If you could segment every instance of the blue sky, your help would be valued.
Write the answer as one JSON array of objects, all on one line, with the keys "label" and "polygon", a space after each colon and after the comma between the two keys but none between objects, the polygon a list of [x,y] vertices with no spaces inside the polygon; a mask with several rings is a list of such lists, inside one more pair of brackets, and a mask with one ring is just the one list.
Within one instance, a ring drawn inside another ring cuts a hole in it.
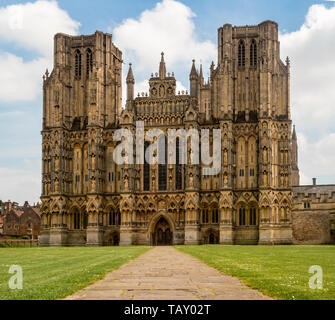
[{"label": "blue sky", "polygon": [[[1,0],[0,5],[0,116],[1,125],[0,146],[0,199],[37,202],[40,194],[41,140],[41,78],[46,68],[52,69],[52,35],[57,32],[66,32],[72,34],[91,34],[98,30],[113,33],[115,44],[123,51],[124,63],[133,62],[137,91],[146,90],[146,80],[152,72],[157,71],[160,50],[166,51],[167,71],[174,71],[179,82],[179,87],[189,89],[188,76],[192,58],[203,62],[205,71],[211,61],[216,59],[217,28],[226,23],[236,25],[257,24],[265,20],[274,20],[279,24],[282,58],[290,56],[292,63],[292,117],[297,126],[299,145],[299,162],[303,184],[309,183],[312,177],[317,176],[319,183],[335,183],[335,130],[334,126],[335,108],[334,79],[329,75],[335,72],[334,54],[335,50],[335,10],[333,1],[286,0],[280,1],[248,0],[226,1],[211,0],[157,1],[144,0],[139,1],[89,0],[27,1]],[[148,60],[146,51],[137,44],[139,38],[155,53]],[[157,17],[163,23],[156,29],[151,27]],[[185,41],[189,42],[191,46],[185,46]],[[125,64],[123,72],[128,71]],[[150,47],[150,42],[156,42]]]}]

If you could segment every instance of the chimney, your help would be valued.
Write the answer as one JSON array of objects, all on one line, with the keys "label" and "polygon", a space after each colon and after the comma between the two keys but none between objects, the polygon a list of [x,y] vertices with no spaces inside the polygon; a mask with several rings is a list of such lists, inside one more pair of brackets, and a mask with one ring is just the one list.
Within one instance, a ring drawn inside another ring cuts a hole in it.
[{"label": "chimney", "polygon": [[313,186],[316,186],[316,178],[311,179],[313,180]]}]

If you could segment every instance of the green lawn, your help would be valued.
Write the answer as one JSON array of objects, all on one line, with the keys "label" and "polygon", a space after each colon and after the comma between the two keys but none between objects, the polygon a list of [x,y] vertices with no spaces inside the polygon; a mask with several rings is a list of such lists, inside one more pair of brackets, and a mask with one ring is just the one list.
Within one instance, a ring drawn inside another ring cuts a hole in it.
[{"label": "green lawn", "polygon": [[[251,287],[259,290],[268,295],[278,299],[287,299],[291,300],[296,299],[302,300],[311,299],[330,299],[335,300],[335,246],[235,246],[213,245],[205,245],[201,246],[176,246],[176,248],[182,251],[202,260],[211,266],[229,275],[235,276]],[[312,275],[308,272],[311,265],[318,265],[322,267],[323,273],[323,289],[315,289],[313,290],[309,288],[309,280]]]},{"label": "green lawn", "polygon": [[[149,249],[149,247],[143,247],[133,246],[131,247],[72,247],[50,248],[0,248],[0,299],[57,299],[65,297],[85,287],[96,280],[103,278],[105,274],[117,268],[121,265],[143,253]],[[9,289],[8,282],[11,276],[8,272],[11,265],[18,265],[22,267],[23,273],[23,290],[13,290]]]}]

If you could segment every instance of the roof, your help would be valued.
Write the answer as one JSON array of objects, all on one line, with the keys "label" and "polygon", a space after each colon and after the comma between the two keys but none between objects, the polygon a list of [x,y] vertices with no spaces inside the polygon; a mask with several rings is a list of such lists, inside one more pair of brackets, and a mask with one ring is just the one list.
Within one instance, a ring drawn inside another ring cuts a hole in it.
[{"label": "roof", "polygon": [[31,207],[31,208],[39,217],[41,214],[40,209],[36,207]]}]

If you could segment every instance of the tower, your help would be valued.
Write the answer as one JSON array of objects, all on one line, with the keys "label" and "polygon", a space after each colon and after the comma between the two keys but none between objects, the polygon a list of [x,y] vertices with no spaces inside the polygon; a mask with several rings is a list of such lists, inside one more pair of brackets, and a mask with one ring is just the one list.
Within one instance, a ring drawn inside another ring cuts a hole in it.
[{"label": "tower", "polygon": [[97,244],[101,243],[100,216],[100,195],[104,190],[106,178],[105,173],[103,134],[104,129],[116,127],[121,110],[121,78],[122,54],[114,45],[112,41],[112,35],[98,32],[88,36],[71,36],[63,34],[56,34],[54,38],[54,68],[50,75],[47,71],[43,82],[43,104],[42,149],[43,164],[42,175],[42,220],[41,245],[60,245],[68,243],[72,230],[78,230],[78,235],[69,241],[73,244]]},{"label": "tower", "polygon": [[[220,238],[222,243],[291,243],[292,236],[291,217],[292,188],[291,181],[291,126],[289,93],[290,67],[288,58],[285,64],[280,60],[278,34],[278,25],[270,20],[255,26],[234,27],[228,24],[218,29],[218,67],[211,70],[213,117],[217,119],[223,129],[223,158],[228,160],[223,165],[224,184],[221,193],[221,214]],[[244,232],[247,227],[249,232]]]}]

